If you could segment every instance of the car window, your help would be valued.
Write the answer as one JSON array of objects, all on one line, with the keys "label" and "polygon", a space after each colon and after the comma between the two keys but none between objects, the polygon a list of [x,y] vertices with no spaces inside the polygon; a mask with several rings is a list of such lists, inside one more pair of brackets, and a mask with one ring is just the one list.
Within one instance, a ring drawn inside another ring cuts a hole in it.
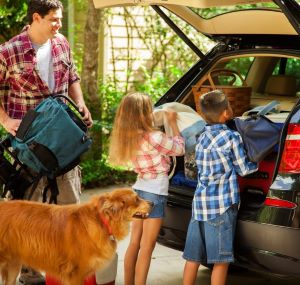
[{"label": "car window", "polygon": [[184,21],[180,18],[166,9],[162,7],[161,8],[163,11],[184,33],[200,50],[201,52],[205,54],[213,48],[217,43],[208,37],[202,34],[198,31],[194,29],[192,25]]},{"label": "car window", "polygon": [[281,58],[278,62],[272,74],[273,75],[285,75],[295,77],[296,83],[297,92],[296,93],[299,98],[300,94],[300,59],[296,58]]},{"label": "car window", "polygon": [[203,18],[208,19],[212,18],[219,15],[235,11],[245,10],[252,9],[267,9],[265,8],[279,9],[279,8],[276,4],[272,2],[268,3],[263,3],[253,4],[239,5],[214,8],[204,8],[206,9],[194,8],[192,7],[191,9]]},{"label": "car window", "polygon": [[[241,75],[243,79],[246,79],[248,73],[251,65],[254,59],[254,57],[241,57],[239,58],[235,58],[228,61],[224,66],[225,69],[237,71]],[[237,78],[233,85],[238,86],[244,85],[241,79],[239,78]],[[224,84],[225,83],[228,82],[229,79],[225,80]]]},{"label": "car window", "polygon": [[[186,99],[189,105],[197,110],[197,105],[199,94],[205,93],[215,88],[223,90],[228,93],[241,93],[245,92],[245,96],[250,96],[250,105],[246,106],[244,111],[248,111],[259,106],[265,105],[276,100],[279,104],[277,108],[281,112],[285,114],[290,111],[298,100],[298,96],[300,92],[300,58],[295,58],[281,57],[275,56],[255,55],[247,56],[243,55],[220,60],[207,73],[207,74],[191,87],[190,99]],[[285,120],[286,116],[278,118],[279,121]],[[204,82],[203,78],[207,78]],[[249,95],[249,87],[251,90]],[[210,77],[212,80],[208,81]],[[210,83],[212,82],[214,86]]]}]

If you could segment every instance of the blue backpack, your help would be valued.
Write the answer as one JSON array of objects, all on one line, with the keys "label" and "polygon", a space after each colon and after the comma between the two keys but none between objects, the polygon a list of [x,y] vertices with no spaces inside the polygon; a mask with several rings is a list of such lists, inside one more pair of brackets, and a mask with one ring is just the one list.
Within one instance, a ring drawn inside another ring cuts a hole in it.
[{"label": "blue backpack", "polygon": [[[56,177],[65,173],[72,169],[79,164],[80,156],[90,148],[92,142],[87,133],[87,127],[76,113],[77,109],[76,105],[67,97],[62,95],[57,95],[43,100],[35,109],[27,112],[22,121],[15,137],[11,137],[11,145],[18,160],[35,172],[39,174],[40,177],[45,176],[52,180]],[[67,105],[62,99],[67,100],[71,105]]]}]

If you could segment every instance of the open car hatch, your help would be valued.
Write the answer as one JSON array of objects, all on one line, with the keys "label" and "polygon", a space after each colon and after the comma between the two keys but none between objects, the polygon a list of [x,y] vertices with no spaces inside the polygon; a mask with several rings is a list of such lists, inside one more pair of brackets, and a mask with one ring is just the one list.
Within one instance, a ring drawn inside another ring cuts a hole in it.
[{"label": "open car hatch", "polygon": [[157,1],[149,0],[94,0],[95,8],[102,8],[115,6],[144,5],[173,5],[186,6],[198,8],[207,8],[212,7],[225,6],[241,4],[249,4],[262,3],[267,1],[265,0],[155,0]]},{"label": "open car hatch", "polygon": [[[213,38],[214,35],[253,35],[257,34],[262,35],[295,35],[300,34],[300,6],[298,2],[294,0],[276,0],[272,1],[258,0],[155,0],[93,0],[96,8],[100,8],[122,6],[158,6],[166,8],[184,20],[200,32]],[[278,9],[242,9],[224,13],[208,19],[201,17],[193,8],[202,9],[216,7],[221,7],[248,4],[267,3],[265,2],[278,4]]]}]

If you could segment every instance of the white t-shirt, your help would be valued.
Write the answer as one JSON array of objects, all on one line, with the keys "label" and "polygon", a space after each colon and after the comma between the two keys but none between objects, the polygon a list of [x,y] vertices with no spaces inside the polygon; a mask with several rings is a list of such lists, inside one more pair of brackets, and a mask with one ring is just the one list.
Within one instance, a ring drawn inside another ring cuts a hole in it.
[{"label": "white t-shirt", "polygon": [[168,176],[162,176],[164,177],[160,177],[153,179],[148,179],[138,178],[133,186],[134,189],[139,190],[145,191],[147,192],[156,194],[161,195],[168,195],[169,180]]},{"label": "white t-shirt", "polygon": [[53,89],[54,91],[55,83],[54,74],[53,70],[53,66],[51,48],[51,41],[49,40],[44,44],[40,45],[32,43],[33,47],[34,48],[36,52],[37,64],[37,69],[40,76],[42,80],[46,83],[52,93]]}]

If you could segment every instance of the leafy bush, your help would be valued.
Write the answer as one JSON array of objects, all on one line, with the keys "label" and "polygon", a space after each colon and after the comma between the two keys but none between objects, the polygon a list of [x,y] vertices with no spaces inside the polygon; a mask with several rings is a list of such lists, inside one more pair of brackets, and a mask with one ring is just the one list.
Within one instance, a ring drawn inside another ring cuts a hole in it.
[{"label": "leafy bush", "polygon": [[21,31],[26,22],[27,4],[27,0],[7,0],[5,1],[0,1],[0,38],[0,43],[4,42],[11,38],[17,34]]},{"label": "leafy bush", "polygon": [[82,182],[85,188],[90,188],[109,185],[116,184],[125,184],[134,182],[136,175],[135,173],[129,170],[119,167],[113,167],[108,164],[104,154],[101,160],[86,160],[81,163],[82,171]]}]

